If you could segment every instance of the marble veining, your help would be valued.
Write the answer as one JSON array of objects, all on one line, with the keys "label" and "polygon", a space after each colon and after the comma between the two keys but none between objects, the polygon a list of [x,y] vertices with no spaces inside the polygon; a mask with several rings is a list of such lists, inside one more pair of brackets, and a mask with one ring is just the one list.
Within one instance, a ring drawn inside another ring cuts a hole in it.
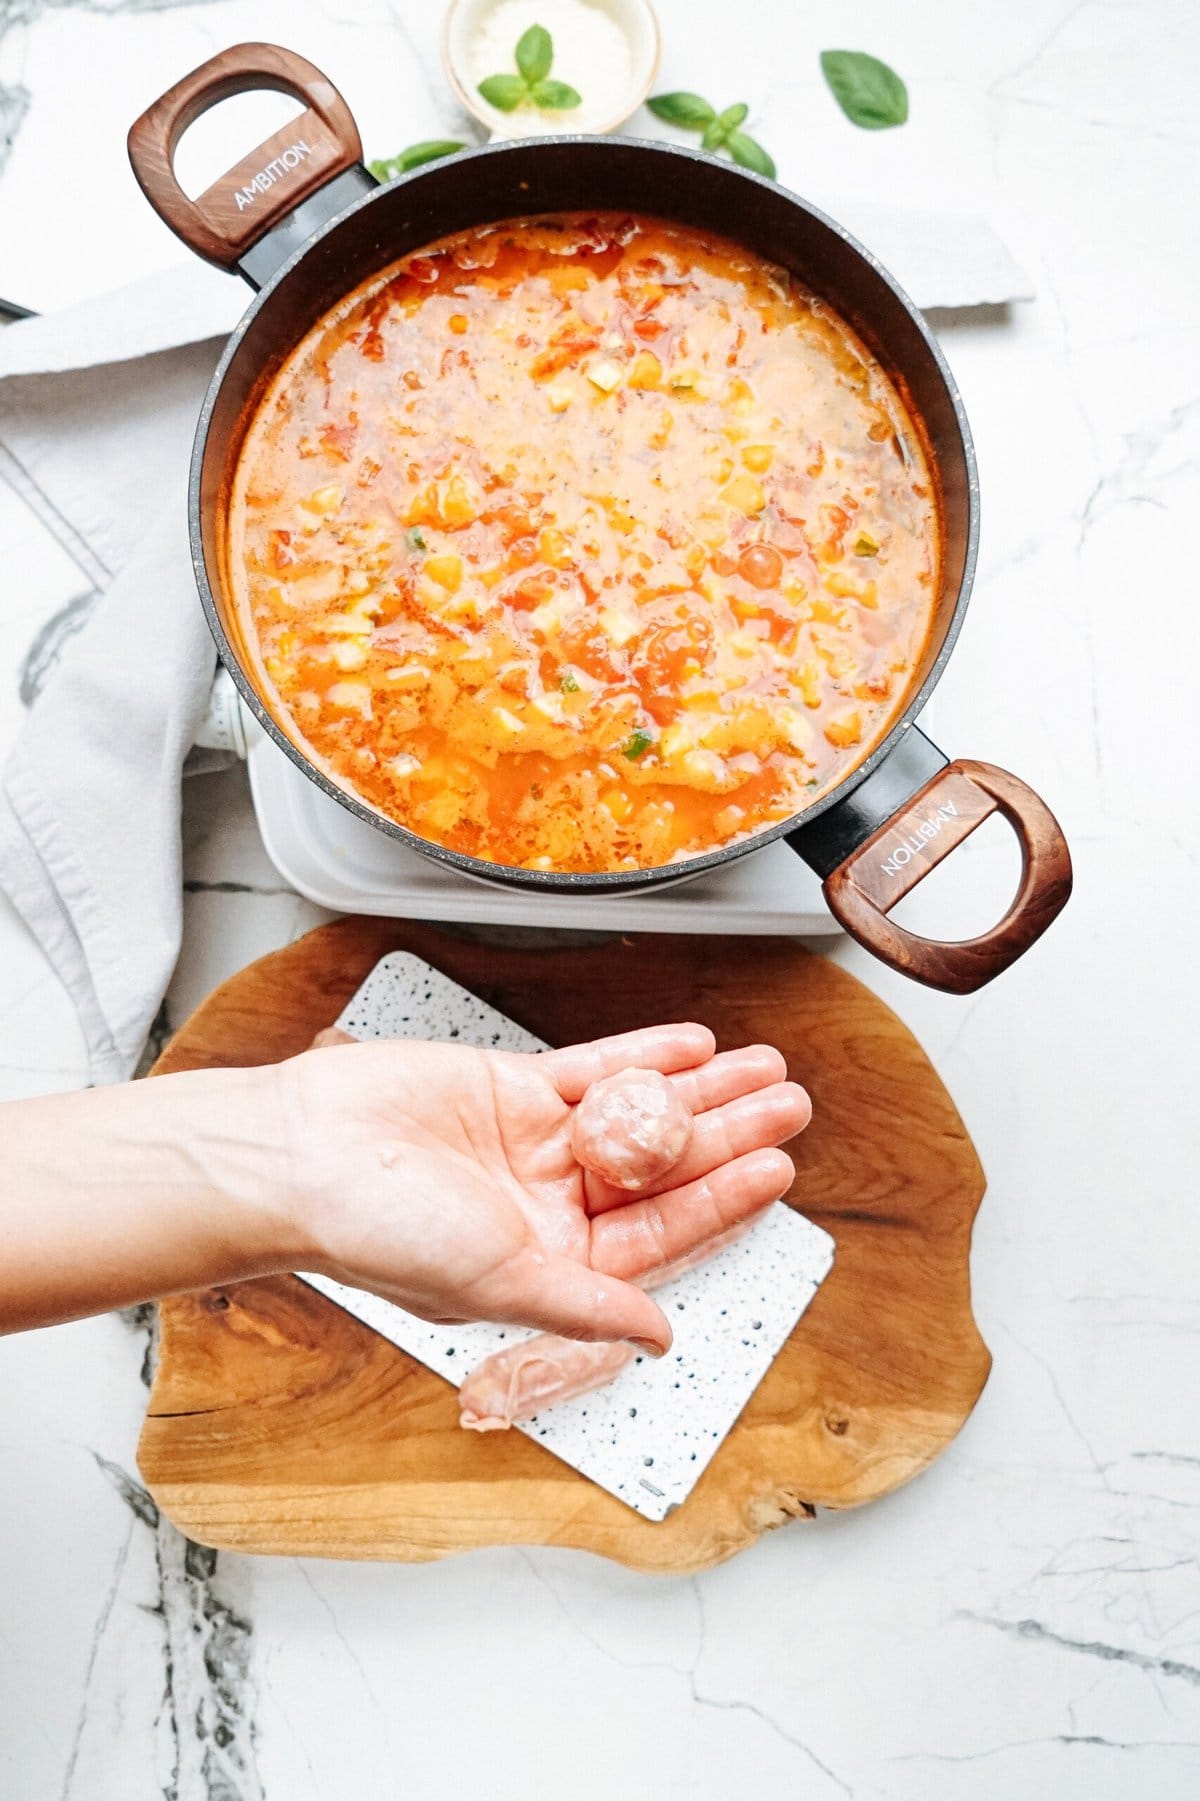
[{"label": "marble veining", "polygon": [[[187,1540],[162,1516],[152,1497],[130,1469],[88,1445],[80,1447],[97,1477],[121,1504],[123,1524],[113,1534],[110,1563],[86,1642],[75,1715],[58,1746],[63,1767],[54,1791],[61,1801],[95,1801],[98,1776],[127,1722],[130,1650],[142,1650],[158,1680],[141,1693],[139,1761],[153,1780],[143,1791],[173,1801],[263,1801],[256,1763],[253,1628],[246,1615],[236,1571],[232,1584],[226,1580],[216,1552]],[[134,1340],[145,1345],[139,1376],[144,1389],[150,1385],[156,1333],[156,1309],[144,1304],[119,1316]],[[6,1775],[5,1796],[52,1792],[22,1786],[24,1773],[19,1762]],[[130,1632],[131,1608],[148,1630]],[[79,1473],[81,1494],[91,1491],[84,1467]]]},{"label": "marble veining", "polygon": [[[1178,698],[1196,661],[1196,606],[1180,567],[1200,503],[1200,252],[1184,218],[1200,177],[1192,0],[1019,0],[994,10],[863,0],[851,12],[765,0],[737,20],[712,0],[659,0],[667,49],[660,83],[746,101],[787,182],[818,200],[844,192],[988,214],[1035,280],[1035,305],[934,317],[978,440],[984,515],[981,568],[967,624],[938,695],[937,735],[949,752],[990,757],[1032,780],[1064,820],[1076,855],[1077,894],[1043,948],[967,1004],[892,979],[845,942],[821,947],[868,982],[910,1023],[945,1077],[990,1177],[972,1252],[973,1304],[996,1366],[974,1418],[930,1473],[875,1508],[786,1524],[741,1558],[695,1578],[659,1582],[553,1548],[497,1550],[431,1567],[240,1559],[191,1547],[155,1511],[135,1472],[150,1355],[148,1317],[99,1320],[0,1343],[0,1790],[6,1801],[261,1801],[409,1795],[529,1801],[541,1773],[580,1800],[801,1793],[807,1801],[1008,1801],[1019,1793],[1071,1801],[1190,1801],[1200,1783],[1200,1382],[1193,1075],[1197,960],[1181,929],[1196,861],[1190,707]],[[424,136],[468,136],[438,67],[438,8],[411,0],[295,0],[286,20],[263,0],[188,5],[0,0],[0,297],[7,241],[52,219],[61,241],[42,271],[49,291],[84,254],[99,286],[170,261],[177,247],[122,190],[123,126],[167,80],[223,44],[259,36],[293,42],[355,95],[370,155]],[[324,917],[281,886],[260,845],[240,768],[187,783],[185,947],[144,1061],[218,980]],[[64,544],[0,478],[0,752],[104,572],[86,548]],[[0,1094],[78,1086],[83,1060],[70,1009],[0,897]],[[914,106],[903,133],[856,134],[832,111],[815,69],[815,50],[844,38],[886,55],[907,78]],[[952,871],[903,903],[916,929],[980,929],[1016,868],[1002,830],[985,827]],[[84,159],[75,124],[87,111],[95,143]],[[529,1760],[533,1688],[540,1762]]]},{"label": "marble veining", "polygon": [[2,173],[29,103],[29,93],[21,84],[6,85],[0,84],[0,173]]}]

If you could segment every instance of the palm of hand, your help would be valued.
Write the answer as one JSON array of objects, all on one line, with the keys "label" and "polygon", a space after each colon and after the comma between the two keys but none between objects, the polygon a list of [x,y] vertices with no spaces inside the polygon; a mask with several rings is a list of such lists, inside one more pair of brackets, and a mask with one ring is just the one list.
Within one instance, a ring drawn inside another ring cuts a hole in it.
[{"label": "palm of hand", "polygon": [[570,1141],[571,1107],[563,1100],[540,1057],[491,1053],[450,1044],[423,1045],[412,1070],[405,1068],[403,1097],[374,1093],[364,1125],[371,1141],[389,1134],[405,1147],[404,1163],[407,1170],[409,1150],[428,1160],[444,1182],[444,1203],[455,1207],[465,1202],[459,1187],[466,1176],[485,1185],[487,1200],[484,1216],[472,1222],[472,1238],[464,1260],[473,1266],[494,1246],[498,1250],[516,1236],[522,1245],[532,1236],[543,1249],[588,1261],[590,1226],[584,1196],[584,1173],[573,1157]]},{"label": "palm of hand", "polygon": [[[318,1236],[327,1273],[368,1288],[429,1319],[508,1319],[590,1337],[643,1336],[665,1346],[670,1337],[657,1306],[625,1280],[694,1248],[785,1191],[793,1174],[789,1159],[772,1147],[807,1123],[807,1096],[779,1078],[783,1060],[763,1046],[717,1057],[706,1029],[679,1025],[535,1056],[480,1051],[465,1046],[398,1041],[311,1054],[296,1060],[311,1182],[321,1201]],[[698,1117],[692,1149],[656,1192],[636,1200],[587,1176],[574,1159],[569,1138],[572,1107],[592,1079],[628,1065],[660,1067],[680,1084]]]}]

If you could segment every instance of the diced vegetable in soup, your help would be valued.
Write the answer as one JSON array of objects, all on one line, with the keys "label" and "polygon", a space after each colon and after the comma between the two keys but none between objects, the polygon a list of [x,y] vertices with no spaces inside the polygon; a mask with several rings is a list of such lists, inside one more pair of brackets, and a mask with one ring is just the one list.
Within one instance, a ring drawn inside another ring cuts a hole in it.
[{"label": "diced vegetable in soup", "polygon": [[460,234],[402,259],[325,317],[280,369],[253,418],[238,462],[227,570],[248,647],[285,728],[336,781],[423,837],[493,863],[566,871],[610,871],[654,866],[708,851],[797,813],[865,757],[898,712],[929,631],[938,577],[938,507],[920,438],[891,382],[844,323],[785,274],[726,241],[654,220],[573,217],[508,223]]}]

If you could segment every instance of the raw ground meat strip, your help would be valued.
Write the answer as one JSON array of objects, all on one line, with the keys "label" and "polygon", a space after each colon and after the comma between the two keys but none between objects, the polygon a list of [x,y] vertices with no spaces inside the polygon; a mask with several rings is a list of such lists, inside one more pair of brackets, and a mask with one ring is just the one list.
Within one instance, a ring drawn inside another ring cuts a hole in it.
[{"label": "raw ground meat strip", "polygon": [[551,1403],[592,1391],[616,1377],[638,1355],[635,1347],[626,1342],[597,1343],[569,1340],[554,1334],[543,1334],[490,1355],[471,1372],[460,1389],[460,1426],[475,1431],[505,1430],[518,1420],[528,1419]]},{"label": "raw ground meat strip", "polygon": [[[627,1342],[581,1342],[550,1334],[541,1334],[492,1354],[471,1371],[459,1389],[460,1426],[475,1431],[501,1430],[532,1417],[546,1406],[588,1393],[611,1382],[639,1353]],[[737,1240],[752,1222],[746,1222],[696,1247],[690,1254],[650,1271],[642,1276],[640,1285],[649,1289],[661,1286],[711,1258]]]}]

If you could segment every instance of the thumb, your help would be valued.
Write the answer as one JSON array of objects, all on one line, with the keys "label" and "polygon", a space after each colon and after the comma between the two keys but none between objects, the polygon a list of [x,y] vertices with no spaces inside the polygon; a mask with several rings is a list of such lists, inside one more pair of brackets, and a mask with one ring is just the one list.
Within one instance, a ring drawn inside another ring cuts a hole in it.
[{"label": "thumb", "polygon": [[655,1357],[664,1354],[672,1344],[672,1330],[659,1306],[640,1288],[569,1258],[540,1248],[527,1248],[507,1264],[504,1298],[498,1312],[496,1298],[481,1306],[481,1315],[495,1321],[524,1325],[582,1341],[629,1341]]}]

